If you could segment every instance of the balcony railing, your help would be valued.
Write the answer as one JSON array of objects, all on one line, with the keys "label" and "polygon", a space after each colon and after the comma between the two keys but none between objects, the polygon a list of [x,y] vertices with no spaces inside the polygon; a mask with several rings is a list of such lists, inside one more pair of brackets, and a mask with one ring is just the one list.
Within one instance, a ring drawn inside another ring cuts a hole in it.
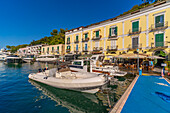
[{"label": "balcony railing", "polygon": [[170,42],[166,41],[162,42],[159,42],[151,43],[151,48],[168,48],[168,45],[170,45]]},{"label": "balcony railing", "polygon": [[119,46],[108,46],[107,49],[107,51],[117,51],[118,47]]},{"label": "balcony railing", "polygon": [[162,30],[168,28],[168,21],[160,23],[152,24],[149,30],[151,31]]},{"label": "balcony railing", "polygon": [[117,34],[113,34],[110,36],[109,34],[109,39],[116,39],[117,38]]},{"label": "balcony railing", "polygon": [[89,38],[86,38],[82,39],[82,42],[88,42],[89,40]]},{"label": "balcony railing", "polygon": [[83,52],[88,52],[88,48],[83,47]]},{"label": "balcony railing", "polygon": [[101,47],[95,47],[94,46],[93,51],[102,51],[104,49]]},{"label": "balcony railing", "polygon": [[131,50],[135,50],[143,48],[142,47],[142,43],[138,44],[129,44],[128,49]]},{"label": "balcony railing", "polygon": [[70,51],[70,49],[66,49],[66,52],[69,53]]},{"label": "balcony railing", "polygon": [[75,40],[74,43],[79,43],[79,41],[77,40]]},{"label": "balcony railing", "polygon": [[74,47],[74,52],[79,52],[79,50],[75,48]]},{"label": "balcony railing", "polygon": [[67,44],[70,44],[70,41],[67,41]]},{"label": "balcony railing", "polygon": [[141,27],[137,28],[130,29],[128,33],[129,35],[140,34],[142,29]]},{"label": "balcony railing", "polygon": [[100,35],[101,36],[97,37],[96,36],[91,39],[93,40],[100,40],[102,36]]}]

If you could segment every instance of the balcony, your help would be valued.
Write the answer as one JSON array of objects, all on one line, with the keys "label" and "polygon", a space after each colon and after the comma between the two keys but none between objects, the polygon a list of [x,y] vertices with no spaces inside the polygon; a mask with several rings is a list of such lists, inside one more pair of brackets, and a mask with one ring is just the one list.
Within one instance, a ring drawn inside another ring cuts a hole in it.
[{"label": "balcony", "polygon": [[66,44],[70,44],[70,40],[69,42],[68,40]]},{"label": "balcony", "polygon": [[128,49],[128,50],[132,50],[133,52],[133,50],[142,49],[142,43],[136,45],[134,44],[129,44]]},{"label": "balcony", "polygon": [[71,50],[70,49],[66,49],[66,52],[69,53],[70,53]]},{"label": "balcony", "polygon": [[82,39],[82,42],[88,42],[89,40],[89,38],[86,38]]},{"label": "balcony", "polygon": [[93,40],[100,40],[102,36],[100,35],[101,36],[97,37],[96,36],[91,39]]},{"label": "balcony", "polygon": [[150,28],[149,27],[150,32],[159,30],[163,30],[167,28],[168,28],[168,21],[166,21],[166,22],[154,24],[152,24]]},{"label": "balcony", "polygon": [[77,40],[75,40],[74,43],[79,43],[79,41]]},{"label": "balcony", "polygon": [[128,33],[130,35],[140,34],[142,29],[141,27],[138,28],[130,29]]},{"label": "balcony", "polygon": [[88,52],[88,48],[83,47],[83,52]]},{"label": "balcony", "polygon": [[119,46],[108,46],[107,49],[107,51],[117,51],[118,47]]},{"label": "balcony", "polygon": [[110,36],[107,38],[111,40],[112,39],[117,39],[117,34],[112,34],[112,36]]},{"label": "balcony", "polygon": [[151,43],[151,49],[156,48],[168,48],[168,45],[170,45],[170,42],[166,41],[162,42],[159,42]]}]

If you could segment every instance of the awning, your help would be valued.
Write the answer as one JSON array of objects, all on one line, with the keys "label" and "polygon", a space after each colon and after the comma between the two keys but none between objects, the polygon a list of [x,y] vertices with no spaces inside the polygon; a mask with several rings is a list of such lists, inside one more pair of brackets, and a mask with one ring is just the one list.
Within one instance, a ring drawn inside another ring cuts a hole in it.
[{"label": "awning", "polygon": [[150,56],[146,58],[155,59],[165,59],[165,58],[157,56]]},{"label": "awning", "polygon": [[144,54],[138,54],[140,55],[136,54],[131,53],[133,54],[126,54],[115,56],[115,58],[125,58],[123,59],[127,58],[132,59],[137,59],[138,57],[142,59],[146,58],[148,56]]}]

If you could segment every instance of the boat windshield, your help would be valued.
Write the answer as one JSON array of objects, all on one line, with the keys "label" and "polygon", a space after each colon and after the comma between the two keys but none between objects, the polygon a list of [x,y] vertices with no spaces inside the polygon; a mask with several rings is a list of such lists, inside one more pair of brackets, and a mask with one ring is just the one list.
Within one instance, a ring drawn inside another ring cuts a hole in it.
[{"label": "boat windshield", "polygon": [[81,65],[81,62],[79,61],[75,61],[74,60],[73,65]]},{"label": "boat windshield", "polygon": [[99,56],[99,59],[98,59],[101,63],[103,61],[105,57],[103,56]]}]

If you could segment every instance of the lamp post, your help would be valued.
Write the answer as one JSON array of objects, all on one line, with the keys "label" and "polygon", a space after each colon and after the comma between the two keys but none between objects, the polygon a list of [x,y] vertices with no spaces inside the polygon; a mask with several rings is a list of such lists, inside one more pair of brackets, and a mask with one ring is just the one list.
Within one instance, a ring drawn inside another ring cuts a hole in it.
[{"label": "lamp post", "polygon": [[137,58],[138,58],[137,61],[137,70],[139,73],[139,46],[137,50],[138,53]]}]

